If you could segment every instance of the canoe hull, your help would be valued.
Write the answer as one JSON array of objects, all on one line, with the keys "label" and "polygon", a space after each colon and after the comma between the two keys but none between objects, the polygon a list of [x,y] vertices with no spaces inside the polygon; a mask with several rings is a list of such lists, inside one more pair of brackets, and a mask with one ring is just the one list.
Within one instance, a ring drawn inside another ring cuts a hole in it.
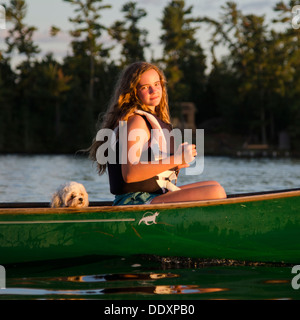
[{"label": "canoe hull", "polygon": [[227,259],[262,262],[300,263],[300,192],[292,192],[278,196],[246,197],[216,201],[167,205],[111,207],[91,207],[82,212],[71,209],[33,209],[29,212],[24,209],[0,209],[0,264],[4,265],[12,263],[81,257],[95,255],[110,255],[125,256],[137,254],[153,254],[161,256],[170,256],[211,259]]}]

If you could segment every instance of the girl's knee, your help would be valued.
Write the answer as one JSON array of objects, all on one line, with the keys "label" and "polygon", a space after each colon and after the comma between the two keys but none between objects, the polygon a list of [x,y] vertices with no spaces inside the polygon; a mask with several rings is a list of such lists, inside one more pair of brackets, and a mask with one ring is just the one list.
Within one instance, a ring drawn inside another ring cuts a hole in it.
[{"label": "girl's knee", "polygon": [[216,198],[221,199],[227,198],[227,195],[223,187],[218,183],[218,185],[215,185],[214,189],[216,196]]}]

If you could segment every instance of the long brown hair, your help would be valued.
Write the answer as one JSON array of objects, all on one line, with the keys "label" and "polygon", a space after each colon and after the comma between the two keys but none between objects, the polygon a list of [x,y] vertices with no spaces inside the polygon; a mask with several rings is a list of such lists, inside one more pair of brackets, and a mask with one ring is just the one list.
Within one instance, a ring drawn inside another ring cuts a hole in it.
[{"label": "long brown hair", "polygon": [[[102,124],[99,129],[115,129],[118,125],[119,121],[127,121],[129,117],[133,114],[136,109],[146,111],[151,113],[151,111],[148,107],[144,105],[138,97],[137,88],[142,74],[147,71],[153,69],[158,73],[161,82],[162,90],[162,97],[160,103],[155,109],[156,115],[163,121],[170,124],[170,120],[168,100],[166,85],[166,80],[164,74],[156,65],[145,62],[135,62],[124,69],[120,75],[115,87],[112,97],[107,110],[103,118]],[[96,153],[99,146],[105,142],[94,139],[92,145],[88,150],[90,159],[97,162]],[[100,176],[105,172],[107,164],[98,164],[98,172]]]}]

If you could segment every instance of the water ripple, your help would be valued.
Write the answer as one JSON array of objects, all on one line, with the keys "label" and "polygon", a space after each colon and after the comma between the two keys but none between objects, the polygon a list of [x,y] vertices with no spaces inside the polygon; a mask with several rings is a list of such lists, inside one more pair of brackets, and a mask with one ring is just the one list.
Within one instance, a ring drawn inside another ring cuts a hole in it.
[{"label": "water ripple", "polygon": [[[29,201],[46,202],[50,201],[52,193],[57,189],[57,187],[67,181],[74,180],[84,184],[88,192],[91,201],[110,200],[114,199],[109,190],[109,183],[107,174],[98,177],[96,166],[88,159],[80,156],[64,155],[32,155],[28,156],[20,155],[0,155],[0,202],[16,202]],[[205,157],[203,174],[194,176],[185,175],[183,171],[179,174],[178,185],[204,180],[217,180],[223,185],[228,194],[236,193],[262,191],[285,189],[286,188],[295,188],[300,186],[300,161],[291,159],[236,159],[224,157]]]}]

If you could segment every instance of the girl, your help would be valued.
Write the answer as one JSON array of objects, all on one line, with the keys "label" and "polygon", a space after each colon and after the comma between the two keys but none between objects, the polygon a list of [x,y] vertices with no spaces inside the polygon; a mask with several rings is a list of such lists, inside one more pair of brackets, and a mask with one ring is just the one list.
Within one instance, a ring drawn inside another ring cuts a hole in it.
[{"label": "girl", "polygon": [[[174,186],[170,181],[170,175],[174,177],[181,168],[188,167],[196,155],[195,145],[185,143],[179,146],[176,152],[172,143],[167,146],[163,146],[163,137],[159,138],[158,147],[161,155],[163,147],[169,151],[166,159],[153,158],[153,151],[150,145],[154,127],[160,132],[164,130],[171,130],[166,83],[163,72],[155,65],[144,62],[137,62],[128,66],[121,75],[118,81],[111,102],[103,120],[102,129],[112,129],[117,132],[116,153],[116,159],[119,159],[119,145],[124,146],[121,151],[125,161],[114,163],[98,163],[98,170],[100,175],[108,169],[111,193],[115,195],[114,205],[178,202],[226,198],[226,193],[220,184],[215,181],[200,182],[178,187]],[[97,150],[104,142],[95,140],[89,150],[91,159],[97,162]],[[121,130],[119,126],[121,121],[127,125],[127,134],[120,134]],[[153,161],[148,161],[150,156]]]}]

